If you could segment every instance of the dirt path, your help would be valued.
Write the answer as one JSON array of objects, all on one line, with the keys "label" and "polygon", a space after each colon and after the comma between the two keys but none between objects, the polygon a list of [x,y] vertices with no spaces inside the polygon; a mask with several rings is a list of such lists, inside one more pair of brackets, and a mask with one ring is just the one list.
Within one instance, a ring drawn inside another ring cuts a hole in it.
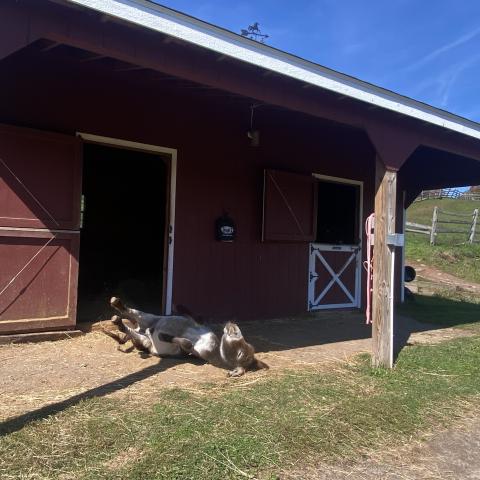
[{"label": "dirt path", "polygon": [[466,292],[475,294],[480,296],[480,284],[470,282],[450,274],[444,272],[434,267],[412,260],[408,260],[407,264],[415,268],[417,275],[417,279],[413,282],[407,285],[408,287],[413,286],[413,290],[418,289],[422,280],[426,281],[430,284],[432,288],[436,287],[442,289],[446,289]]},{"label": "dirt path", "polygon": [[[162,388],[175,386],[186,387],[205,382],[236,382],[226,378],[226,371],[208,365],[194,359],[162,359],[142,355],[138,352],[124,353],[118,351],[116,343],[104,334],[98,331],[79,337],[64,340],[25,344],[13,344],[0,346],[0,421],[64,402],[68,406],[88,397],[110,395],[127,397],[132,400],[158,397]],[[361,315],[348,312],[344,314],[308,316],[304,318],[274,320],[245,324],[242,328],[247,339],[255,346],[260,358],[270,365],[271,370],[248,373],[241,381],[252,381],[261,376],[271,374],[284,368],[327,365],[330,361],[341,361],[356,354],[370,349],[370,329],[365,326]]]},{"label": "dirt path", "polygon": [[[18,416],[31,414],[37,419],[73,405],[84,398],[112,395],[130,399],[145,401],[148,397],[153,401],[160,395],[162,388],[176,386],[192,389],[201,382],[225,383],[234,384],[235,380],[226,378],[226,372],[195,360],[160,359],[153,357],[142,357],[137,351],[126,354],[118,351],[116,343],[101,332],[93,332],[83,336],[60,341],[0,346],[0,422]],[[333,362],[344,362],[356,354],[371,351],[371,329],[365,323],[363,314],[351,312],[323,312],[312,315],[242,324],[242,330],[249,341],[254,345],[259,357],[270,365],[271,370],[248,373],[240,382],[255,382],[259,377],[272,375],[284,369],[311,367],[324,370]],[[447,328],[428,330],[431,326],[403,318],[397,323],[405,329],[405,340],[411,344],[422,343],[435,343],[459,336],[469,335],[469,331]]]},{"label": "dirt path", "polygon": [[442,480],[480,480],[480,423],[480,412],[476,412],[460,423],[449,429],[434,433],[420,440],[413,439],[409,444],[391,450],[386,453],[382,450],[361,462],[349,465],[321,466],[317,468],[287,472],[281,480],[301,479],[306,480]]}]

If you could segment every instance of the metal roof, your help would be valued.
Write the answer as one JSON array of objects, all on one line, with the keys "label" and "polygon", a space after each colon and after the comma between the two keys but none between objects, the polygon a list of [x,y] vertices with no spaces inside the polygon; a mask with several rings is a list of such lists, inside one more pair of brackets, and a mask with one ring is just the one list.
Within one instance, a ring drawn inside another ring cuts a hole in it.
[{"label": "metal roof", "polygon": [[325,67],[261,43],[246,38],[232,32],[176,11],[145,0],[64,0],[67,2],[95,10],[103,14],[161,33],[271,71],[369,104],[401,114],[478,139],[480,139],[480,124],[462,117]]}]

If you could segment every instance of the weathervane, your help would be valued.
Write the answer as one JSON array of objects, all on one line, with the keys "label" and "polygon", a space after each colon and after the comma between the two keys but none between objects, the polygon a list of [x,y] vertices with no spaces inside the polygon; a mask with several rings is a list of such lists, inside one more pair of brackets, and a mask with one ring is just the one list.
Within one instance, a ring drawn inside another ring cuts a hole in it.
[{"label": "weathervane", "polygon": [[259,27],[259,24],[260,23],[256,22],[251,25],[248,26],[248,29],[241,29],[241,35],[250,39],[258,41],[261,43],[265,43],[265,39],[269,38],[269,34],[262,34]]}]

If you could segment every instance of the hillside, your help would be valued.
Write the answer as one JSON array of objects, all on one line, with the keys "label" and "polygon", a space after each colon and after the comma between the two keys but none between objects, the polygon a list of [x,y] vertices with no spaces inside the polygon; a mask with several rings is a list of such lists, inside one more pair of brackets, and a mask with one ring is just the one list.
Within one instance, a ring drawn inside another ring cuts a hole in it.
[{"label": "hillside", "polygon": [[[413,260],[434,266],[448,273],[476,282],[480,283],[480,243],[472,244],[460,244],[467,239],[467,234],[438,234],[436,246],[430,246],[428,236],[409,232],[406,236],[406,261]],[[480,202],[449,199],[419,201],[411,205],[407,212],[407,221],[429,225],[431,224],[433,210],[436,205],[442,210],[451,212],[468,214],[473,212],[474,208],[480,208]],[[476,240],[480,240],[480,224],[477,228]],[[459,228],[467,230],[467,226]],[[441,215],[440,219],[448,218]]]}]

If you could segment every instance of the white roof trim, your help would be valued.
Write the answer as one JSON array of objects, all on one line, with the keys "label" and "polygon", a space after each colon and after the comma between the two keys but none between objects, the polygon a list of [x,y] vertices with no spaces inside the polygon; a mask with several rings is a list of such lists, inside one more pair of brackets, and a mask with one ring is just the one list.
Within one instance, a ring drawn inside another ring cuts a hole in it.
[{"label": "white roof trim", "polygon": [[328,90],[441,127],[475,138],[480,140],[480,124],[445,111],[335,71],[233,33],[164,7],[140,0],[67,0],[68,2],[86,7],[123,20],[185,41],[260,67],[298,80]]}]

